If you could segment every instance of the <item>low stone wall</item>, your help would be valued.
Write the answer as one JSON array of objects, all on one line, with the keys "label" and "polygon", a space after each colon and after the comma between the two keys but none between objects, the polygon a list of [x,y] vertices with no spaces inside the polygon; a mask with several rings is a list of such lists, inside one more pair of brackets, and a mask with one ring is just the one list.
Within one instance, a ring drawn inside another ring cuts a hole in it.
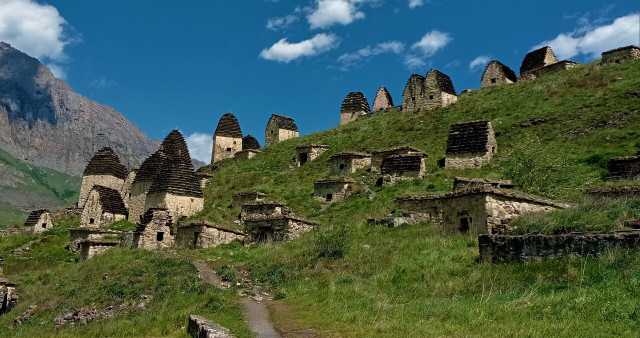
[{"label": "low stone wall", "polygon": [[211,321],[199,316],[194,315],[190,315],[188,325],[188,332],[192,337],[201,338],[221,338],[234,337],[229,330]]},{"label": "low stone wall", "polygon": [[81,253],[81,247],[80,243],[87,240],[92,241],[108,241],[119,242],[121,233],[120,231],[108,230],[103,230],[92,228],[85,228],[81,227],[79,228],[69,229],[70,235],[69,246],[69,250],[76,253]]},{"label": "low stone wall", "polygon": [[111,249],[119,245],[119,242],[105,242],[86,240],[79,243],[80,251],[79,257],[81,261],[89,259],[102,254]]},{"label": "low stone wall", "polygon": [[499,235],[479,235],[479,250],[481,261],[488,263],[504,263],[545,260],[558,258],[570,255],[586,256],[591,255],[597,256],[614,248],[633,249],[640,249],[640,230],[631,230],[627,231],[619,231],[611,234],[601,233],[574,233],[555,235],[523,235],[519,236]]},{"label": "low stone wall", "polygon": [[197,224],[178,225],[177,232],[175,243],[176,246],[194,249],[201,248],[210,248],[215,247],[221,244],[227,244],[235,240],[243,241],[245,236],[242,232],[226,229],[212,224],[204,223]]}]

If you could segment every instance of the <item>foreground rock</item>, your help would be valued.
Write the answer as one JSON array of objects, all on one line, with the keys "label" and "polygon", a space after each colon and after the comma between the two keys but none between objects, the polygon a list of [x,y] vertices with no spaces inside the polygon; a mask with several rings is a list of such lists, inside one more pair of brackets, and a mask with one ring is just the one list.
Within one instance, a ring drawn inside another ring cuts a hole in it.
[{"label": "foreground rock", "polygon": [[229,330],[211,321],[199,316],[194,315],[190,315],[189,318],[188,328],[188,332],[192,337],[201,338],[221,338],[234,337]]}]

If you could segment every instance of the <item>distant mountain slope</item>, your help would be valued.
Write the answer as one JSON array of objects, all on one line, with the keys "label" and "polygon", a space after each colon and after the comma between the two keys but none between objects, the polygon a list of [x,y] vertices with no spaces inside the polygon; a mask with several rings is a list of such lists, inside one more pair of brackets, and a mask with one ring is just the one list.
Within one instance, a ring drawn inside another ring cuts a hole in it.
[{"label": "distant mountain slope", "polygon": [[103,146],[109,145],[118,153],[124,165],[136,165],[154,151],[157,146],[140,129],[113,108],[100,104],[74,92],[65,81],[55,78],[49,69],[35,59],[5,43],[0,42],[0,148],[4,149],[24,162],[54,169],[76,175],[81,173],[84,167],[95,151]]},{"label": "distant mountain slope", "polygon": [[16,223],[22,223],[26,218],[28,211],[38,208],[55,208],[72,204],[77,201],[81,178],[77,176],[72,176],[50,169],[42,168],[24,163],[5,151],[0,149],[0,230]]}]

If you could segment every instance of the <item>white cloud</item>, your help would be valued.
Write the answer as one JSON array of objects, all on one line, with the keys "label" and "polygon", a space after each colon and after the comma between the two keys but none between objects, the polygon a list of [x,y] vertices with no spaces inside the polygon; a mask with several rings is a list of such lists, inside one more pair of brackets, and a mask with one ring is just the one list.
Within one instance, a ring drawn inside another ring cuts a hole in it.
[{"label": "white cloud", "polygon": [[290,14],[283,17],[277,17],[269,19],[267,23],[266,28],[272,30],[286,29],[294,23],[298,21],[298,17],[294,14]]},{"label": "white cloud", "polygon": [[314,8],[306,8],[308,13],[307,18],[311,29],[326,28],[336,24],[348,25],[356,20],[363,19],[365,18],[365,13],[359,10],[360,5],[367,3],[371,5],[378,5],[382,0],[316,0],[316,4]]},{"label": "white cloud", "polygon": [[580,54],[583,54],[591,58],[597,58],[604,51],[623,46],[640,44],[640,14],[632,14],[615,19],[612,24],[593,27],[587,22],[584,22],[582,26],[569,33],[561,33],[554,39],[542,42],[532,49],[536,49],[547,45],[551,47],[556,55],[560,59],[568,59]]},{"label": "white cloud", "polygon": [[367,46],[355,52],[342,54],[338,59],[338,62],[342,63],[341,70],[346,71],[361,64],[372,57],[381,54],[388,53],[392,53],[397,55],[403,52],[405,48],[405,44],[399,41],[386,41],[378,44],[372,47],[371,46]]},{"label": "white cloud", "polygon": [[412,9],[423,5],[423,0],[409,0],[409,8],[413,8]]},{"label": "white cloud", "polygon": [[45,62],[56,76],[65,77],[60,64],[66,62],[68,58],[64,51],[65,47],[71,43],[79,41],[77,34],[70,34],[67,22],[60,14],[56,8],[50,5],[46,5],[30,0],[0,0],[0,41],[5,41],[17,49],[22,51]]},{"label": "white cloud", "polygon": [[96,88],[103,89],[116,86],[119,84],[115,81],[106,79],[105,77],[101,77],[103,78],[96,79],[89,84],[90,87],[94,87]]},{"label": "white cloud", "polygon": [[432,56],[438,51],[446,46],[446,45],[454,39],[447,33],[441,32],[437,30],[432,30],[426,34],[418,41],[411,46],[412,53],[405,57],[405,65],[411,69],[422,67],[427,63],[424,60]]},{"label": "white cloud", "polygon": [[490,60],[490,57],[485,55],[481,55],[472,60],[469,65],[469,69],[471,72],[475,72],[487,65]]},{"label": "white cloud", "polygon": [[210,163],[212,154],[213,142],[212,135],[201,133],[193,133],[186,138],[186,142],[189,149],[189,152],[192,157],[206,163]]},{"label": "white cloud", "polygon": [[339,43],[339,38],[333,34],[326,34],[322,33],[314,36],[313,38],[296,43],[289,43],[286,38],[283,38],[267,49],[263,49],[259,56],[263,59],[287,63],[304,56],[313,56],[330,50],[337,47]]}]

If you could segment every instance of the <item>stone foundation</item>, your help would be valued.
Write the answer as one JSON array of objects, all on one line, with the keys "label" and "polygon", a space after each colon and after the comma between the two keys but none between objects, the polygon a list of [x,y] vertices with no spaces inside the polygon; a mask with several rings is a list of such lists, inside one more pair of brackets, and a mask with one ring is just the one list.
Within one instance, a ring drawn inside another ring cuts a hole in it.
[{"label": "stone foundation", "polygon": [[81,242],[87,241],[106,242],[119,242],[122,234],[120,231],[108,230],[101,230],[93,228],[85,228],[81,227],[77,228],[69,229],[70,235],[69,246],[69,250],[76,253],[81,253]]},{"label": "stone foundation", "polygon": [[116,242],[108,242],[85,240],[87,241],[81,241],[79,244],[80,251],[79,255],[81,261],[89,259],[102,254],[115,247],[119,244]]},{"label": "stone foundation", "polygon": [[612,234],[596,233],[574,233],[555,235],[525,235],[519,236],[497,235],[479,235],[479,250],[481,261],[488,263],[505,263],[531,261],[536,261],[559,258],[570,255],[589,256],[597,256],[616,248],[627,249],[640,249],[640,231],[620,231]]},{"label": "stone foundation", "polygon": [[223,136],[216,135],[214,138],[212,160],[212,164],[228,158],[233,158],[236,153],[242,150],[242,137],[237,137]]}]

